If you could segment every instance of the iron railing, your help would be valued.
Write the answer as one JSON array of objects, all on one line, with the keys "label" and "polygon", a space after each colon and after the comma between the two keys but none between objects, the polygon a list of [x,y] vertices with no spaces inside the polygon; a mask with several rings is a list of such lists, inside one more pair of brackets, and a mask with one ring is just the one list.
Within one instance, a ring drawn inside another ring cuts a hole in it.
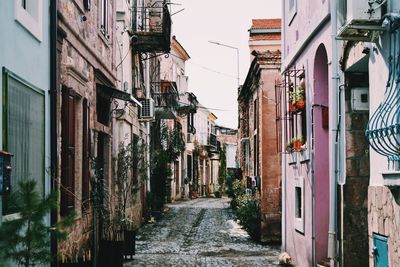
[{"label": "iron railing", "polygon": [[171,16],[165,1],[155,1],[142,6],[137,6],[133,8],[132,33],[132,38],[133,48],[143,52],[158,52],[167,53],[170,51],[171,37]]},{"label": "iron railing", "polygon": [[388,58],[389,72],[388,79],[386,85],[384,99],[370,118],[365,134],[372,148],[378,153],[388,158],[389,162],[393,163],[393,164],[400,161],[400,81],[400,48],[398,45],[400,41],[399,31],[394,31],[390,30],[389,47],[389,60]]},{"label": "iron railing", "polygon": [[179,96],[175,86],[173,82],[152,82],[151,85],[151,95],[155,102],[155,108],[163,108],[170,109],[174,111],[178,110],[179,104]]}]

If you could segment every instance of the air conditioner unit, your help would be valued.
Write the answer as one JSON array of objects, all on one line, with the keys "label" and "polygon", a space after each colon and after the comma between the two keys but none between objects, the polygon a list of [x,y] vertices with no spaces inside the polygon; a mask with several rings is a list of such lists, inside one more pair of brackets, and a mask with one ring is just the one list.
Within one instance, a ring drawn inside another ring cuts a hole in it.
[{"label": "air conditioner unit", "polygon": [[154,118],[154,100],[150,98],[145,98],[147,99],[143,99],[139,102],[141,102],[142,106],[140,110],[140,119],[147,120],[155,119]]},{"label": "air conditioner unit", "polygon": [[347,0],[347,20],[348,22],[361,20],[366,21],[380,21],[382,17],[382,6],[385,4],[386,0]]},{"label": "air conditioner unit", "polygon": [[342,40],[346,40],[361,41],[370,42],[374,40],[379,32],[384,30],[381,20],[386,6],[386,0],[347,0],[346,7],[346,22],[344,26],[340,28],[338,32],[337,39]]}]

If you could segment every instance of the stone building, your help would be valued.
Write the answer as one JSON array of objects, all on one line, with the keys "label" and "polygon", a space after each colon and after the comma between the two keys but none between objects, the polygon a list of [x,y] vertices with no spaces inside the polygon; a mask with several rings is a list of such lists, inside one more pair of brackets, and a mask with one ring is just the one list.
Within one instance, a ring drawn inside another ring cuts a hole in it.
[{"label": "stone building", "polygon": [[239,132],[238,139],[240,148],[239,157],[239,164],[246,179],[255,181],[258,190],[260,195],[262,219],[261,228],[261,240],[265,242],[272,242],[280,240],[281,221],[280,206],[281,177],[280,158],[277,146],[278,133],[276,119],[275,82],[280,76],[280,60],[281,54],[278,48],[280,43],[280,19],[264,20],[253,20],[253,24],[250,30],[250,41],[253,59],[245,81],[239,92]]},{"label": "stone building", "polygon": [[88,1],[58,1],[58,74],[59,78],[58,105],[58,135],[59,167],[60,203],[59,216],[63,217],[72,211],[76,211],[76,221],[67,240],[59,244],[59,252],[61,256],[61,262],[86,262],[90,260],[97,260],[97,248],[90,245],[95,234],[100,239],[99,225],[93,220],[91,206],[89,202],[90,192],[94,189],[90,186],[91,168],[92,164],[91,158],[95,159],[97,168],[106,187],[111,189],[112,141],[113,133],[111,107],[117,79],[116,74],[116,60],[115,1],[106,1],[92,2],[90,6]]},{"label": "stone building", "polygon": [[[151,110],[143,109],[148,102],[150,90],[149,66],[145,64],[144,59],[158,52],[168,52],[170,48],[170,30],[171,22],[169,12],[164,2],[151,5],[152,11],[150,17],[145,18],[138,15],[145,13],[149,1],[130,1],[127,7],[127,2],[120,0],[84,1],[62,1],[58,2],[58,36],[57,40],[58,76],[57,113],[58,121],[58,170],[60,197],[59,219],[74,210],[77,218],[67,240],[58,244],[58,252],[61,256],[60,261],[64,264],[70,263],[107,265],[110,260],[119,265],[104,246],[104,241],[124,240],[120,230],[131,230],[141,224],[144,209],[146,193],[150,186],[144,182],[149,173],[149,169],[139,171],[139,162],[143,163],[149,160],[147,151],[138,152],[139,146],[149,147],[149,122],[152,118]],[[129,144],[133,144],[134,159],[128,171],[128,183],[121,182],[118,172],[123,163],[117,158],[120,149]],[[122,198],[127,183],[129,185],[126,204]],[[163,18],[155,29],[151,21]],[[98,203],[95,197],[102,196]]]}]

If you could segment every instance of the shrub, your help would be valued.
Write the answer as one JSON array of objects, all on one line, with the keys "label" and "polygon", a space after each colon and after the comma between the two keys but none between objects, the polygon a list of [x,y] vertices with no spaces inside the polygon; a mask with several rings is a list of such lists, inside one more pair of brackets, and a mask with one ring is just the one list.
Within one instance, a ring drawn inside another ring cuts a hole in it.
[{"label": "shrub", "polygon": [[240,223],[253,239],[259,241],[260,239],[260,227],[261,221],[260,204],[259,199],[255,196],[243,194],[237,197],[236,204],[236,210],[235,212],[237,217],[240,221]]},{"label": "shrub", "polygon": [[245,192],[245,190],[242,180],[234,180],[231,185],[229,189],[229,194],[232,199],[231,202],[231,206],[233,210],[235,210],[237,206],[237,201],[238,197],[242,196]]}]

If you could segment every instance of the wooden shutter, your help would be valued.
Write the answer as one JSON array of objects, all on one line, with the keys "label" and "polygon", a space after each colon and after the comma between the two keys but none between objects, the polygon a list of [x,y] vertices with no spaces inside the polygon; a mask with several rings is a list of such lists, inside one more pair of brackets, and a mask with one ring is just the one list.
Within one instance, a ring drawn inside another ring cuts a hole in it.
[{"label": "wooden shutter", "polygon": [[89,192],[90,167],[90,108],[88,104],[88,101],[85,97],[82,104],[82,117],[83,115],[82,121],[83,125],[82,126],[82,179],[82,207],[83,209],[88,206]]},{"label": "wooden shutter", "polygon": [[75,111],[75,97],[72,90],[68,88],[63,88],[62,95],[62,142],[61,185],[61,215],[67,214],[70,210],[74,209],[74,198],[75,192],[74,188],[75,184],[74,180],[75,162],[75,124],[76,120]]}]

